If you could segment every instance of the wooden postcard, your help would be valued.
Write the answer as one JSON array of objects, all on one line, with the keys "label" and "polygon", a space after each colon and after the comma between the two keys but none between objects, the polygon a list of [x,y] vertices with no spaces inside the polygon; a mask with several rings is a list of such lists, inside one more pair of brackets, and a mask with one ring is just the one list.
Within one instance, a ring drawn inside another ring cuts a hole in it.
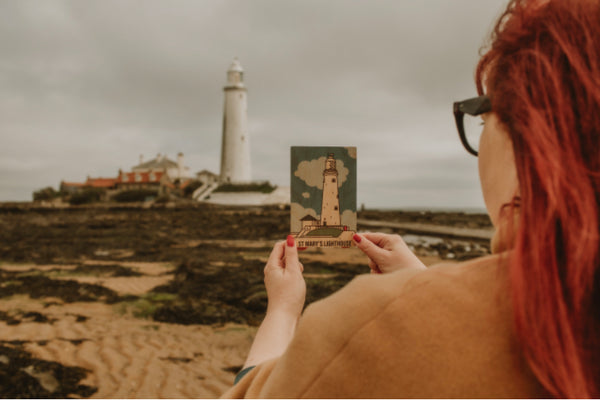
[{"label": "wooden postcard", "polygon": [[352,238],[357,228],[356,199],[357,186],[356,173],[357,157],[356,147],[291,147],[291,233],[296,239],[297,247],[349,247],[353,245]]}]

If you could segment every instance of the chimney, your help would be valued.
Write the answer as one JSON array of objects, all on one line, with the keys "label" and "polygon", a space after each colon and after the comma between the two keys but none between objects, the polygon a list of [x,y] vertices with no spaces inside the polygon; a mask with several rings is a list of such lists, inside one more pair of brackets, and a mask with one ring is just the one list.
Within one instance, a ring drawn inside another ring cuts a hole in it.
[{"label": "chimney", "polygon": [[139,159],[139,164],[142,164],[143,162],[143,154],[140,154]]},{"label": "chimney", "polygon": [[178,178],[180,178],[180,180],[183,176],[183,172],[184,168],[183,161],[184,156],[182,152],[179,152],[177,156],[178,174]]}]

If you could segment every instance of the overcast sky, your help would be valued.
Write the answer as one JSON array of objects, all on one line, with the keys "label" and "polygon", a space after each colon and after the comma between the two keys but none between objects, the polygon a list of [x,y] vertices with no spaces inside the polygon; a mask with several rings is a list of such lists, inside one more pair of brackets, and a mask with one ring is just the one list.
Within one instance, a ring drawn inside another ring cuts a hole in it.
[{"label": "overcast sky", "polygon": [[454,124],[450,103],[477,95],[472,78],[480,50],[507,0],[297,0],[220,0],[52,1],[3,0],[0,5],[0,201],[30,200],[33,191],[52,184],[57,189],[60,181],[84,181],[87,176],[115,177],[119,168],[126,170],[138,163],[140,153],[148,160],[160,152],[175,160],[179,150],[185,154],[185,163],[195,172],[206,169],[219,173],[223,102],[226,71],[235,56],[241,61],[248,93],[252,173],[254,179],[267,179],[278,185],[289,185],[290,145],[358,146],[358,203],[371,207],[424,207],[463,208],[483,207],[477,172],[477,159],[462,149]]}]

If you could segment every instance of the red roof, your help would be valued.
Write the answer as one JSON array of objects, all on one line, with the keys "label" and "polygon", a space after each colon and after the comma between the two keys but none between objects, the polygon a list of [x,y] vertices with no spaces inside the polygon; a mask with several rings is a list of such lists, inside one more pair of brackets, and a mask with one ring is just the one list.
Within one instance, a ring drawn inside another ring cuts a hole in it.
[{"label": "red roof", "polygon": [[88,187],[103,188],[107,188],[114,187],[118,179],[114,178],[88,178],[84,185]]},{"label": "red roof", "polygon": [[119,183],[160,183],[161,179],[164,175],[164,171],[155,171],[153,172],[131,172],[123,173],[115,178],[87,178],[86,182],[82,183],[68,182],[61,182],[61,185],[68,187],[81,187],[104,188],[114,188]]},{"label": "red roof", "polygon": [[159,183],[164,173],[164,172],[155,171],[157,172],[130,172],[124,173],[114,180],[119,183]]}]

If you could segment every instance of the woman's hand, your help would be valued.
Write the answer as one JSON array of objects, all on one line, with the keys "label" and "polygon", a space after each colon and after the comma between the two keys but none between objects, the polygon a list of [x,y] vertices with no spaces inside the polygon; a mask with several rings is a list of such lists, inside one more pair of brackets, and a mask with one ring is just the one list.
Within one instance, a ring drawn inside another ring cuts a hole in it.
[{"label": "woman's hand", "polygon": [[426,267],[408,247],[400,236],[380,233],[365,233],[360,235],[356,234],[353,238],[356,243],[358,248],[366,254],[369,259],[369,266],[372,273],[387,273],[402,269],[409,268],[426,269]]},{"label": "woman's hand", "polygon": [[298,319],[302,311],[305,302],[306,286],[302,273],[304,268],[298,259],[297,249],[292,236],[288,236],[287,242],[280,242],[275,245],[272,251],[264,270],[264,279],[268,297],[268,303],[266,316],[258,330],[243,368],[257,365],[267,360],[280,356],[286,349],[293,337]]},{"label": "woman's hand", "polygon": [[280,242],[275,245],[269,258],[264,270],[264,278],[268,299],[267,314],[282,313],[290,317],[297,319],[300,315],[304,306],[306,291],[306,285],[302,273],[304,269],[298,258],[298,253],[294,242],[294,238],[290,235],[285,242]]}]

